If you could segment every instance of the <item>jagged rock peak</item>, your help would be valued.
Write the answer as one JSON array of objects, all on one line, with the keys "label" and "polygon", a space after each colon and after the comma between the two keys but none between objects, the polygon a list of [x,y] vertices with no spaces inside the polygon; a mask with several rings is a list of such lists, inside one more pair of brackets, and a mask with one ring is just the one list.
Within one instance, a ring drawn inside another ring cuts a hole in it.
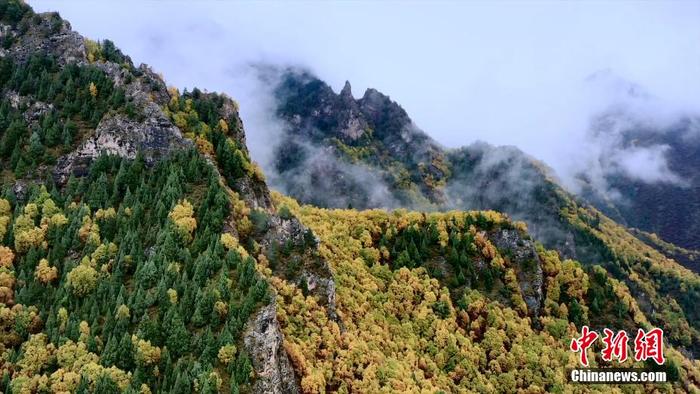
[{"label": "jagged rock peak", "polygon": [[368,88],[365,92],[363,96],[360,100],[361,105],[365,106],[368,108],[374,109],[387,106],[391,106],[399,110],[404,116],[408,117],[407,113],[403,109],[398,103],[392,101],[390,97],[384,94],[373,88]]},{"label": "jagged rock peak", "polygon": [[352,95],[351,86],[350,82],[346,80],[343,88],[340,93],[340,97],[343,98],[349,98],[354,99]]}]

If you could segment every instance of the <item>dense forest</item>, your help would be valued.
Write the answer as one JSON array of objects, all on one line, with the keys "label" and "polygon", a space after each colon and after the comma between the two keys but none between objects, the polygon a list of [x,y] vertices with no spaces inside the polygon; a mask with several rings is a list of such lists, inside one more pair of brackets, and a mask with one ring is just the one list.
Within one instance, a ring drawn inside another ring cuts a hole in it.
[{"label": "dense forest", "polygon": [[234,390],[250,380],[251,366],[246,354],[237,350],[237,343],[249,315],[267,295],[267,285],[256,274],[253,260],[235,249],[220,232],[229,211],[226,194],[213,170],[199,154],[190,150],[148,169],[139,158],[132,162],[105,156],[95,161],[88,177],[70,181],[63,192],[36,187],[28,195],[26,203],[20,205],[10,191],[0,203],[6,224],[2,254],[2,326],[5,369],[4,386],[11,392],[63,391],[78,392],[112,392],[117,389],[186,392],[193,383],[203,392],[217,392],[223,383]]},{"label": "dense forest", "polygon": [[[496,212],[463,212],[439,213],[333,210],[298,205],[294,200],[276,194],[277,203],[289,208],[321,238],[320,254],[329,261],[336,276],[339,320],[328,319],[326,308],[305,293],[305,285],[275,278],[271,282],[278,292],[279,315],[287,341],[285,345],[295,366],[302,374],[301,387],[308,392],[338,391],[343,392],[470,392],[566,392],[570,390],[564,370],[577,362],[567,346],[582,325],[632,330],[651,325],[624,283],[615,280],[600,266],[586,268],[571,260],[561,261],[556,251],[547,250],[530,240],[523,223],[514,223]],[[670,350],[668,365],[670,373],[681,381],[694,383],[675,387],[691,391],[697,388],[699,373],[697,361],[689,361],[680,352]],[[597,350],[594,365],[607,366]],[[533,293],[534,283],[542,283],[542,294]],[[672,386],[654,387],[660,390],[673,390]],[[609,392],[611,387],[600,387],[600,392]],[[633,366],[635,360],[628,360],[624,365]]]},{"label": "dense forest", "polygon": [[[665,366],[628,360],[624,365],[665,369],[672,382],[661,385],[612,387],[617,391],[694,392],[700,387],[700,365],[691,353],[698,341],[698,276],[642,243],[607,218],[572,202],[562,211],[601,259],[599,264],[582,264],[538,243],[524,224],[495,211],[418,212],[403,210],[330,210],[297,203],[294,199],[269,191],[262,170],[250,159],[236,102],[222,94],[168,88],[162,78],[143,65],[138,67],[110,41],[95,42],[81,37],[57,14],[36,14],[20,0],[0,0],[0,208],[0,391],[8,393],[59,393],[420,392],[609,392],[608,386],[574,386],[567,383],[566,370],[579,362],[568,346],[583,325],[631,330],[662,325],[668,334]],[[595,351],[593,366],[610,366]]]},{"label": "dense forest", "polygon": [[[132,80],[121,81],[120,86],[98,65],[117,62],[136,83],[142,73],[109,41],[98,43],[85,40],[86,62],[65,64],[52,52],[36,52],[23,61],[10,56],[0,58],[0,88],[4,98],[0,107],[1,151],[4,188],[0,202],[0,274],[2,391],[9,392],[192,392],[237,392],[248,387],[253,375],[250,358],[240,345],[243,329],[249,317],[269,296],[266,282],[256,273],[255,262],[223,226],[234,213],[233,195],[205,155],[214,151],[185,148],[156,163],[139,154],[134,159],[105,154],[95,158],[84,173],[59,185],[49,170],[61,156],[76,149],[105,116],[119,114],[140,122],[145,117],[125,88]],[[183,98],[180,109],[177,95],[172,100],[174,122],[185,131],[209,135],[227,180],[233,181],[251,170],[247,156],[236,150],[234,141],[220,134],[228,129],[227,120],[213,117],[211,102],[198,100],[204,122],[190,112],[191,100]],[[56,15],[38,16],[19,2],[3,2],[0,11],[3,22],[32,34],[47,34],[61,30],[64,22]],[[3,46],[10,49],[15,41],[11,35],[3,38]],[[213,133],[201,130],[208,122],[216,127]]]}]

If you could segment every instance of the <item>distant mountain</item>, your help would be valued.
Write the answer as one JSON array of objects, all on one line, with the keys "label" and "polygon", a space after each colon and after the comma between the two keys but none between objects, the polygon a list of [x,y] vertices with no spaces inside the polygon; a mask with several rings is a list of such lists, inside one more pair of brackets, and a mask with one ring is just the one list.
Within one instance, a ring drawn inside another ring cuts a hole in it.
[{"label": "distant mountain", "polygon": [[[599,160],[599,165],[604,168],[602,185],[597,182],[588,182],[581,195],[596,205],[604,212],[626,226],[633,227],[656,234],[665,240],[687,249],[700,249],[700,118],[684,117],[667,126],[659,126],[640,121],[625,113],[614,112],[600,117],[595,124],[595,137],[609,142]],[[579,176],[585,183],[591,180],[585,173]],[[647,179],[639,175],[648,171]],[[630,167],[635,167],[637,171],[629,171]]]},{"label": "distant mountain", "polygon": [[[444,163],[445,153],[432,139],[413,125],[406,112],[386,96],[369,88],[361,99],[355,100],[352,95],[350,84],[346,83],[340,94],[335,94],[329,86],[305,72],[288,74],[277,87],[276,95],[281,98],[278,114],[293,127],[294,133],[287,134],[279,147],[275,167],[286,187],[293,188],[302,201],[316,203],[321,206],[353,206],[359,208],[374,206],[409,206],[428,205],[445,201],[444,191],[440,186],[447,173]],[[372,165],[373,172],[365,172],[365,167],[357,164]],[[338,162],[336,157],[347,157],[346,162]],[[314,188],[304,188],[305,184],[314,182]],[[318,193],[320,187],[324,192]]]}]

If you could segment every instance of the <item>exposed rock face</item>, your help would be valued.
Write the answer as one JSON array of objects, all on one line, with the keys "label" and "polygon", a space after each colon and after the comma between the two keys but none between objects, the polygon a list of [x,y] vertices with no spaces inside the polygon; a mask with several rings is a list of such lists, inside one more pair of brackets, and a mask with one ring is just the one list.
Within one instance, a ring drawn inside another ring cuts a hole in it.
[{"label": "exposed rock face", "polygon": [[259,310],[247,323],[244,334],[244,343],[246,351],[250,354],[256,375],[253,391],[256,393],[277,394],[299,393],[294,371],[283,346],[283,336],[277,319],[275,305],[275,301]]},{"label": "exposed rock face", "polygon": [[54,55],[59,64],[63,64],[86,61],[85,48],[83,37],[76,32],[72,31],[69,23],[61,18],[57,13],[42,13],[34,16],[27,25],[19,26],[17,30],[5,25],[0,25],[0,38],[10,36],[14,39],[14,44],[7,49],[0,49],[0,56],[11,56],[21,62],[28,60],[33,54],[40,53],[50,55]]},{"label": "exposed rock face", "polygon": [[350,142],[356,141],[365,134],[370,127],[362,115],[360,107],[352,95],[351,86],[347,80],[343,89],[337,97],[338,102],[334,107],[341,108],[338,121],[340,137],[345,141]]},{"label": "exposed rock face", "polygon": [[11,90],[4,93],[3,99],[7,101],[13,109],[18,109],[23,106],[27,106],[23,112],[24,120],[28,123],[35,123],[45,114],[49,112],[55,107],[51,104],[35,100],[33,97],[23,96],[17,92]]},{"label": "exposed rock face", "polygon": [[336,287],[335,282],[331,275],[330,268],[324,260],[324,266],[325,270],[322,270],[322,274],[318,274],[310,271],[304,271],[301,275],[300,281],[305,281],[310,294],[315,294],[319,299],[319,305],[325,306],[329,318],[339,324],[341,330],[344,330],[344,326],[338,317],[336,307]]},{"label": "exposed rock face", "polygon": [[[280,103],[276,112],[290,127],[278,143],[275,166],[280,175],[276,186],[304,202],[323,206],[346,208],[348,191],[353,192],[352,206],[356,208],[404,206],[418,207],[424,204],[443,203],[445,199],[442,186],[449,173],[444,160],[444,153],[438,144],[414,125],[403,108],[387,96],[369,88],[360,99],[354,99],[349,82],[337,95],[328,85],[306,72],[287,70],[274,91]],[[394,204],[391,198],[373,198],[377,188],[388,189],[402,204]],[[315,196],[300,195],[289,190],[297,185],[307,183]],[[338,149],[329,158],[321,160],[316,157],[329,147]],[[317,187],[337,181],[340,187],[317,193]],[[356,175],[360,172],[370,173],[375,172],[369,183]],[[305,170],[315,163],[327,164],[322,166],[316,165],[313,174]],[[301,147],[290,154],[290,147]]]},{"label": "exposed rock face", "polygon": [[151,69],[148,65],[142,64],[138,67],[126,68],[119,64],[112,62],[96,62],[91,64],[100,69],[112,79],[115,85],[125,89],[126,96],[133,100],[134,104],[138,106],[145,105],[150,102],[154,102],[159,106],[164,107],[168,104],[170,97],[166,86],[162,78]]},{"label": "exposed rock face", "polygon": [[272,210],[273,204],[267,186],[264,182],[254,180],[249,177],[242,177],[236,181],[235,187],[239,191],[241,196],[251,208],[262,209],[268,211]]},{"label": "exposed rock face", "polygon": [[142,153],[147,163],[151,163],[175,150],[188,148],[193,144],[183,137],[179,129],[168,120],[157,105],[151,103],[144,108],[145,119],[139,121],[130,119],[124,115],[105,116],[99,124],[94,136],[85,141],[77,150],[59,159],[54,170],[54,177],[58,184],[64,184],[71,174],[78,176],[85,175],[88,166],[94,159],[103,154],[112,154],[131,159],[135,158],[138,152]]},{"label": "exposed rock face", "polygon": [[296,247],[307,250],[312,252],[312,256],[307,256],[299,270],[286,279],[300,284],[304,282],[310,294],[316,296],[319,304],[326,307],[329,318],[340,323],[336,311],[336,288],[331,269],[327,262],[317,255],[318,245],[318,238],[296,218],[284,219],[275,215],[270,218],[270,226],[261,243],[266,250],[273,245],[284,245],[289,242]]},{"label": "exposed rock face", "polygon": [[18,201],[20,201],[24,202],[30,187],[30,183],[24,180],[18,179],[20,180],[16,180],[12,189],[14,194],[16,197]]},{"label": "exposed rock face", "polygon": [[269,229],[266,233],[262,241],[263,246],[268,247],[274,243],[291,242],[296,245],[301,245],[304,241],[304,234],[307,229],[296,218],[284,219],[275,215],[270,218]]},{"label": "exposed rock face", "polygon": [[533,240],[523,239],[516,229],[509,230],[505,229],[496,232],[490,236],[497,248],[504,250],[510,255],[511,261],[515,267],[518,282],[530,315],[535,317],[539,315],[543,301],[543,278],[542,263],[536,251]]}]

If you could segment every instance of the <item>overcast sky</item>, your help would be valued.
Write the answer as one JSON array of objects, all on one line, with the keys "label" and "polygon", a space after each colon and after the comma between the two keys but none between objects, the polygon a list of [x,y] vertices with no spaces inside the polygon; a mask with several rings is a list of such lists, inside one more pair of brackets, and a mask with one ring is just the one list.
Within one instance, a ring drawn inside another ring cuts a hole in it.
[{"label": "overcast sky", "polygon": [[[291,63],[307,66],[338,91],[348,79],[357,98],[369,87],[377,88],[401,104],[419,127],[446,146],[457,147],[479,139],[496,144],[513,144],[556,167],[571,158],[569,151],[576,151],[590,114],[615,101],[628,80],[636,83],[659,100],[654,106],[690,111],[700,107],[700,1],[658,2],[647,1],[571,2],[359,2],[272,2],[147,2],[29,1],[37,11],[58,10],[79,33],[94,39],[110,38],[137,63],[146,62],[162,73],[170,85],[223,91],[240,101],[244,118],[256,102],[240,82],[249,62]],[[265,133],[248,127],[248,134]],[[586,78],[597,71],[600,78]]]}]

